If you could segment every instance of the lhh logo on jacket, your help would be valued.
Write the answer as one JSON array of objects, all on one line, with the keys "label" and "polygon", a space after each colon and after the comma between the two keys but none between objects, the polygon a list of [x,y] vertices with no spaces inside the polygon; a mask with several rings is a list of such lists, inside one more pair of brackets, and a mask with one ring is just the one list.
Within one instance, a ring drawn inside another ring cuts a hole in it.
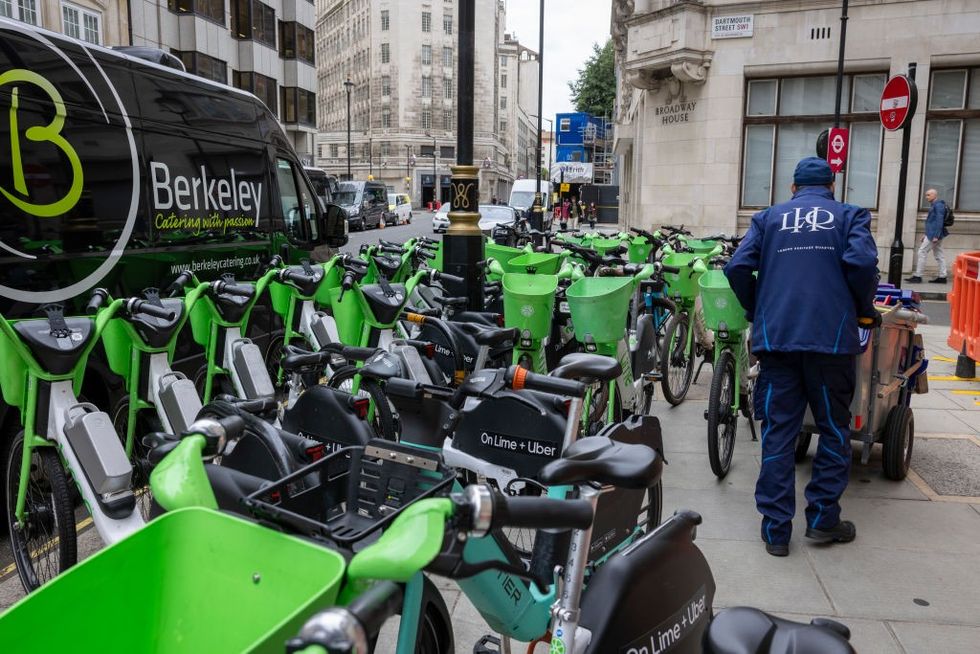
[{"label": "lhh logo on jacket", "polygon": [[826,209],[821,207],[814,207],[809,211],[804,214],[802,207],[796,207],[793,212],[787,212],[782,214],[782,225],[779,231],[785,231],[789,230],[796,234],[800,233],[801,229],[805,229],[809,228],[809,232],[815,232],[819,230],[825,230],[834,229],[835,217],[833,213]]}]

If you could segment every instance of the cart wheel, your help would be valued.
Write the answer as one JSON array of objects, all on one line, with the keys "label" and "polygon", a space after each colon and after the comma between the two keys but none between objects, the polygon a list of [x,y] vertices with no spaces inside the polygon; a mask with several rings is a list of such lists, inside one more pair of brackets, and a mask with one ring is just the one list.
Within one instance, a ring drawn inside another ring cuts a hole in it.
[{"label": "cart wheel", "polygon": [[812,432],[799,432],[794,453],[794,458],[796,463],[799,463],[805,460],[809,450],[812,438]]},{"label": "cart wheel", "polygon": [[906,477],[910,464],[914,438],[914,422],[913,413],[910,407],[901,404],[892,408],[887,417],[883,439],[882,463],[885,476],[893,480],[901,480]]}]

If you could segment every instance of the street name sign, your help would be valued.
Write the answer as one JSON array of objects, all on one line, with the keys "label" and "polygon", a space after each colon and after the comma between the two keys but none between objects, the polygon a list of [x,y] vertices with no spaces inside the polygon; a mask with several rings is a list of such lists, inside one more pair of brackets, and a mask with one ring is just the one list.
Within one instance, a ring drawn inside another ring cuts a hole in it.
[{"label": "street name sign", "polygon": [[915,112],[917,101],[917,92],[915,82],[905,75],[896,75],[887,82],[882,92],[879,112],[882,125],[887,131],[895,131],[904,127],[911,119]]},{"label": "street name sign", "polygon": [[829,130],[827,153],[826,157],[833,173],[836,174],[842,172],[846,164],[849,145],[849,132],[847,128],[834,127]]}]

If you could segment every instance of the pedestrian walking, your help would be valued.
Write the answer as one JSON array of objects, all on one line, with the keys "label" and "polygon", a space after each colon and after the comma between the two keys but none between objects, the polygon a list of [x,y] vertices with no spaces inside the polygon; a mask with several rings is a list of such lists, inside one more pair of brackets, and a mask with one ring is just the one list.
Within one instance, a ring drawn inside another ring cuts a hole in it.
[{"label": "pedestrian walking", "polygon": [[590,229],[595,229],[597,218],[597,208],[594,202],[591,202],[587,210],[588,214],[588,218]]},{"label": "pedestrian walking", "polygon": [[571,202],[567,199],[565,199],[562,204],[561,215],[561,222],[567,224],[570,216],[571,208]]},{"label": "pedestrian walking", "polygon": [[560,229],[564,231],[567,229],[568,221],[563,215],[562,209],[562,205],[559,203],[555,203],[553,207],[553,222],[557,221],[560,225]]},{"label": "pedestrian walking", "polygon": [[806,492],[806,537],[820,543],[846,543],[855,539],[855,524],[840,518],[840,499],[848,484],[851,459],[850,432],[850,406],[855,386],[855,355],[860,352],[859,322],[870,325],[881,321],[873,303],[878,278],[876,245],[870,230],[870,213],[865,209],[834,200],[834,176],[826,160],[813,157],[801,160],[795,169],[791,200],[757,213],[738,249],[724,271],[753,325],[751,343],[761,367],[754,388],[755,414],[761,421],[761,465],[755,496],[758,511],[762,514],[761,535],[769,555],[787,557],[795,512],[795,445],[808,404],[821,434]]},{"label": "pedestrian walking", "polygon": [[943,241],[949,233],[946,227],[946,217],[949,210],[945,201],[938,198],[938,192],[934,189],[928,189],[925,194],[925,198],[930,204],[930,209],[925,222],[925,233],[919,248],[915,271],[916,272],[905,280],[912,283],[921,283],[926,257],[931,249],[939,267],[938,276],[930,281],[930,283],[947,284],[947,266],[943,246]]}]

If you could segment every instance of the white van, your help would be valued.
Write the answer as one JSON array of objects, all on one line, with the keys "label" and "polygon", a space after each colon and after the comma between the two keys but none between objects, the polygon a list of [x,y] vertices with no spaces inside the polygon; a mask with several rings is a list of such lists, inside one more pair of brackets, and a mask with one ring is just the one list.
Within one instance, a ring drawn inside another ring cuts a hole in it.
[{"label": "white van", "polygon": [[[537,180],[531,179],[521,179],[515,181],[512,187],[509,204],[517,213],[521,217],[529,217],[528,212],[534,201],[534,197],[538,184]],[[550,181],[542,180],[539,187],[544,205],[544,228],[549,230],[552,217],[551,186]]]}]

